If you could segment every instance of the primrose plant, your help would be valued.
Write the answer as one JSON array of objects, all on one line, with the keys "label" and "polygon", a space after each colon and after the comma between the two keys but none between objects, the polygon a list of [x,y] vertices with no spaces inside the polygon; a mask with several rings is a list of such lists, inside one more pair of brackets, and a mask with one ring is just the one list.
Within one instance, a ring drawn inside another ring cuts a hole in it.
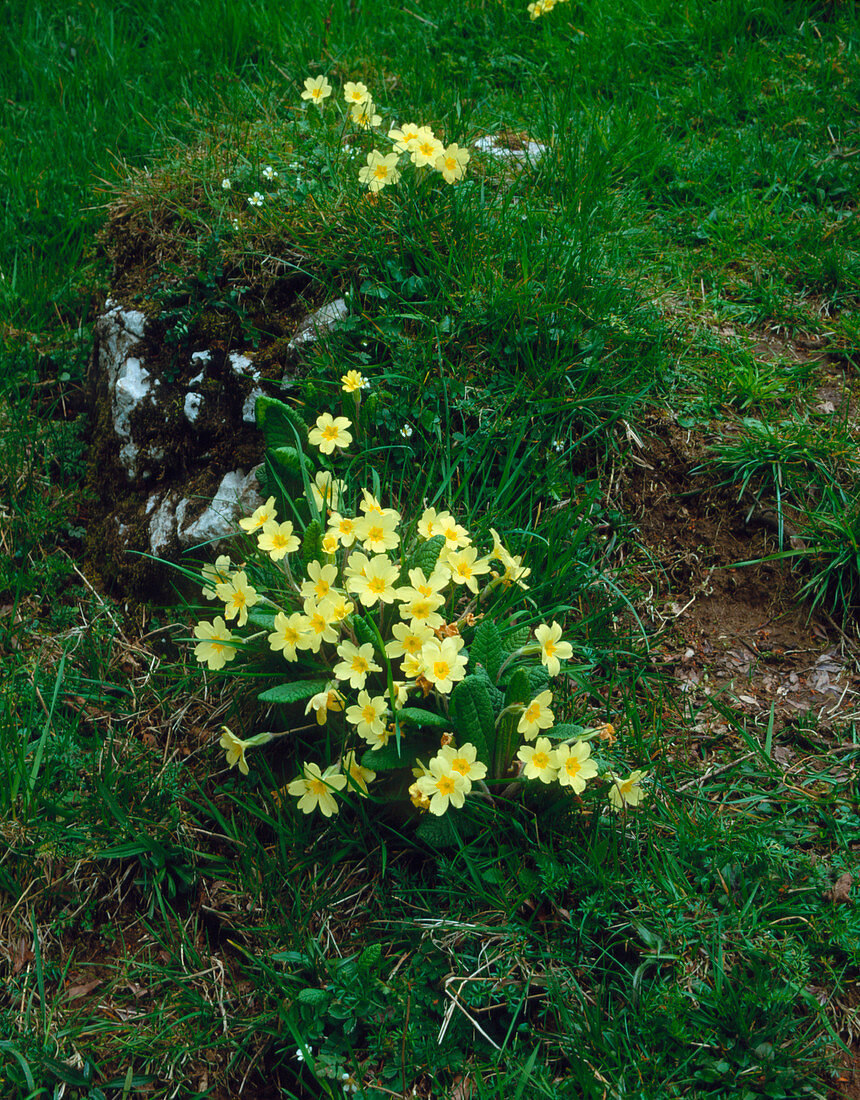
[{"label": "primrose plant", "polygon": [[[380,485],[351,487],[336,469],[353,440],[351,419],[324,412],[310,431],[295,410],[274,398],[260,397],[255,410],[268,447],[261,479],[269,499],[240,523],[244,537],[240,562],[225,554],[203,569],[203,595],[224,610],[194,627],[196,659],[213,671],[231,672],[241,663],[283,658],[285,675],[258,696],[263,705],[282,709],[291,729],[241,739],[225,726],[221,740],[229,764],[248,774],[248,752],[290,732],[316,745],[315,758],[302,761],[298,776],[284,788],[302,811],[331,817],[350,798],[406,801],[436,817],[463,807],[467,798],[511,797],[525,783],[556,784],[575,797],[602,774],[611,810],[637,805],[643,797],[641,770],[623,779],[592,755],[594,741],[615,742],[611,725],[592,729],[556,722],[551,684],[573,652],[557,621],[516,628],[511,610],[520,591],[526,589],[530,571],[490,527],[492,545],[482,549],[450,512],[430,506],[410,517],[385,503]],[[355,420],[359,419],[364,378],[352,370],[342,380]],[[316,447],[325,466],[315,470],[307,453]]]}]

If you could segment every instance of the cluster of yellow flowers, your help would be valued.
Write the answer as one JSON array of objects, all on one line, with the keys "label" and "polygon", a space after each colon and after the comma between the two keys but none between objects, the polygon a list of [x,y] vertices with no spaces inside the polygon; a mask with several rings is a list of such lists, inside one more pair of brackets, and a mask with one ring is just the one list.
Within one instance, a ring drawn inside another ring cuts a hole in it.
[{"label": "cluster of yellow flowers", "polygon": [[[405,727],[430,715],[441,729],[441,748],[424,766],[413,751],[404,757],[404,766],[413,766],[412,804],[437,816],[462,806],[474,783],[484,786],[488,768],[475,743],[457,736],[449,699],[469,673],[469,654],[461,630],[475,628],[494,589],[526,588],[530,569],[504,546],[492,527],[492,549],[481,554],[466,528],[448,511],[425,506],[414,527],[364,487],[352,515],[343,508],[346,485],[325,468],[306,481],[309,512],[325,520],[316,529],[316,549],[308,553],[290,521],[278,519],[274,495],[239,523],[243,531],[256,539],[257,563],[235,563],[225,554],[203,569],[203,597],[223,603],[223,614],[195,626],[197,661],[219,671],[257,638],[289,663],[326,671],[324,680],[306,681],[291,698],[306,700],[305,713],[323,727],[335,713],[344,735],[339,761],[323,770],[314,762],[304,762],[299,776],[285,787],[306,814],[318,809],[327,818],[338,811],[337,794],[346,789],[365,797],[377,773],[359,761],[356,748],[381,751],[395,738],[399,753]],[[506,719],[522,743],[514,759],[512,745],[506,758],[525,779],[559,783],[578,795],[598,772],[588,741],[594,736],[611,737],[611,727],[552,742],[545,734],[555,727],[551,690],[539,690],[530,701],[509,703],[495,721]],[[506,659],[537,656],[551,678],[573,653],[558,622],[544,623]],[[308,433],[308,442],[328,456],[350,445],[352,421],[323,412]],[[225,727],[221,740],[229,764],[248,774],[246,750],[269,742],[276,735],[265,733],[242,741]],[[609,772],[611,808],[619,809],[642,800],[641,771],[623,781]],[[362,375],[353,370],[342,378],[344,392],[356,394],[363,385]],[[433,711],[408,706],[412,694],[423,704],[432,696]],[[233,632],[249,624],[263,629],[246,637]]]},{"label": "cluster of yellow flowers", "polygon": [[531,19],[534,20],[552,11],[556,4],[564,2],[564,0],[534,0],[526,6]]},{"label": "cluster of yellow flowers", "polygon": [[[366,163],[359,171],[359,181],[367,186],[369,193],[376,194],[385,187],[396,184],[401,178],[400,164],[402,155],[407,154],[415,167],[429,167],[439,172],[447,184],[452,184],[463,177],[470,158],[470,152],[456,143],[446,145],[436,137],[430,127],[409,123],[389,128],[387,136],[393,144],[393,151],[386,154],[375,147],[368,153]],[[368,130],[378,129],[382,122],[367,86],[360,82],[347,82],[344,87],[344,98],[350,109],[350,119],[357,128]],[[325,76],[305,78],[302,98],[320,107],[333,91]]]}]

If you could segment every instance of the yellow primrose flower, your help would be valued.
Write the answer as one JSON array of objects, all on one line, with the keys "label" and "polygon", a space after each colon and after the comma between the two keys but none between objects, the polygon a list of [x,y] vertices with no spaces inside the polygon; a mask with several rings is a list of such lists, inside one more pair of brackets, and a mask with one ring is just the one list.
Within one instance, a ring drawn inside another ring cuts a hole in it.
[{"label": "yellow primrose flower", "polygon": [[441,642],[435,639],[425,644],[422,649],[420,657],[425,667],[424,676],[441,694],[448,694],[452,689],[454,683],[465,678],[466,672],[467,658],[459,655],[464,644],[462,639],[457,636],[445,637]]},{"label": "yellow primrose flower", "polygon": [[318,562],[312,561],[307,564],[308,579],[302,582],[300,588],[302,596],[315,599],[320,602],[333,594],[333,585],[337,578],[337,567],[332,564],[322,565]]},{"label": "yellow primrose flower", "polygon": [[408,792],[410,800],[415,807],[423,811],[429,810],[430,805],[430,799],[424,795],[419,787],[417,781],[409,787]]},{"label": "yellow primrose flower", "polygon": [[345,487],[343,480],[334,480],[330,471],[322,470],[316,473],[314,482],[310,483],[310,489],[318,511],[323,511],[327,509],[335,510],[338,506],[340,496]]},{"label": "yellow primrose flower", "polygon": [[408,123],[399,128],[393,126],[388,132],[388,138],[394,143],[393,148],[396,153],[401,154],[409,150],[412,143],[418,139],[420,127],[415,123]]},{"label": "yellow primrose flower", "polygon": [[416,167],[428,166],[434,166],[438,157],[444,152],[444,145],[433,134],[432,130],[428,127],[420,127],[416,136],[409,149],[411,158]]},{"label": "yellow primrose flower", "polygon": [[266,502],[255,510],[250,517],[239,520],[239,526],[248,533],[252,533],[261,528],[270,520],[275,518],[275,496],[270,496]]},{"label": "yellow primrose flower", "polygon": [[[364,607],[374,606],[377,602],[388,604],[393,603],[396,597],[395,586],[399,576],[399,569],[383,554],[377,554],[367,563],[362,575],[351,575],[347,581],[347,589],[359,599]],[[350,555],[350,561],[357,555]]]},{"label": "yellow primrose flower", "polygon": [[355,104],[351,109],[350,116],[355,125],[363,129],[368,129],[378,127],[382,120],[380,115],[375,113],[375,106],[369,97],[364,102]]},{"label": "yellow primrose flower", "polygon": [[328,711],[339,712],[343,710],[345,705],[345,699],[338,689],[334,681],[330,681],[322,691],[311,698],[306,706],[305,715],[309,714],[313,710],[316,715],[316,720],[319,725],[325,725]]},{"label": "yellow primrose flower", "polygon": [[207,622],[199,622],[194,629],[194,636],[200,640],[195,649],[195,656],[200,663],[207,663],[210,670],[219,670],[236,656],[237,652],[235,645],[231,644],[233,637],[224,620],[221,616],[217,616],[211,624]]},{"label": "yellow primrose flower", "polygon": [[634,770],[624,781],[612,771],[605,773],[605,778],[610,782],[609,797],[610,808],[617,812],[628,806],[638,806],[647,795],[641,786],[642,781],[646,778],[648,773],[640,770]]},{"label": "yellow primrose flower", "polygon": [[533,746],[523,746],[518,750],[517,758],[524,763],[524,774],[527,779],[537,779],[546,784],[553,782],[557,777],[559,764],[557,751],[553,749],[548,738],[540,736]]},{"label": "yellow primrose flower", "polygon": [[357,790],[361,797],[366,797],[368,793],[368,784],[376,778],[376,772],[363,766],[357,761],[355,751],[350,749],[342,760],[342,770],[351,782],[349,786]]},{"label": "yellow primrose flower", "polygon": [[418,534],[425,539],[430,539],[442,533],[444,520],[452,518],[448,512],[437,513],[435,508],[431,507],[426,507],[422,513],[417,526]]},{"label": "yellow primrose flower", "polygon": [[370,99],[370,94],[367,87],[363,83],[349,81],[344,86],[344,97],[347,103],[355,105],[363,103]]},{"label": "yellow primrose flower", "polygon": [[217,598],[217,593],[214,589],[214,585],[228,581],[230,576],[231,560],[228,555],[220,555],[213,564],[205,564],[202,570],[202,578],[208,585],[202,589],[203,596],[208,599],[213,600]]},{"label": "yellow primrose flower", "polygon": [[355,535],[362,543],[365,550],[378,554],[394,548],[399,545],[400,537],[396,530],[399,517],[391,510],[387,510],[388,514],[379,514],[375,512],[370,512],[355,521]]},{"label": "yellow primrose flower", "polygon": [[435,169],[440,172],[447,183],[452,184],[465,175],[465,167],[471,158],[468,150],[460,148],[456,143],[452,144],[442,150],[435,160]]},{"label": "yellow primrose flower", "polygon": [[311,77],[307,77],[304,82],[304,90],[301,96],[302,100],[309,100],[318,106],[322,106],[322,101],[331,95],[332,89],[325,76],[319,76],[315,78]]},{"label": "yellow primrose flower", "polygon": [[419,676],[423,676],[425,671],[425,667],[420,655],[405,654],[401,666],[402,674],[408,679],[417,680]]},{"label": "yellow primrose flower", "polygon": [[588,780],[598,775],[598,769],[596,763],[591,758],[591,744],[581,741],[576,741],[573,745],[565,744],[560,745],[556,750],[559,767],[558,781],[561,786],[571,788],[575,794],[580,794],[584,789]]},{"label": "yellow primrose flower", "polygon": [[335,510],[330,514],[328,531],[336,537],[340,545],[348,547],[354,543],[356,536],[355,524],[356,519],[342,515]]},{"label": "yellow primrose flower", "polygon": [[355,605],[339,592],[333,591],[330,595],[320,602],[320,612],[331,622],[341,622],[355,611]]},{"label": "yellow primrose flower", "polygon": [[299,798],[298,807],[303,813],[308,814],[318,808],[326,818],[338,812],[338,806],[332,790],[344,790],[347,783],[346,777],[338,772],[336,765],[330,767],[322,774],[318,765],[314,763],[304,763],[302,770],[302,775],[287,786],[288,793]]},{"label": "yellow primrose flower", "polygon": [[328,602],[318,603],[313,597],[309,597],[304,600],[303,608],[307,621],[306,630],[299,644],[299,648],[308,649],[315,653],[319,652],[322,642],[332,643],[337,640],[338,635],[332,624],[331,606]]},{"label": "yellow primrose flower", "polygon": [[321,546],[322,552],[328,557],[335,555],[339,546],[338,538],[332,532],[328,532],[322,537]]},{"label": "yellow primrose flower", "polygon": [[560,670],[560,661],[571,659],[573,650],[570,643],[560,641],[562,630],[561,625],[554,621],[551,626],[542,624],[535,629],[535,637],[540,646],[541,663],[547,667],[550,676],[557,676]]},{"label": "yellow primrose flower", "polygon": [[309,432],[308,439],[311,444],[318,446],[321,452],[326,455],[332,454],[336,448],[346,448],[352,441],[352,434],[347,430],[351,425],[351,421],[345,417],[334,418],[328,413],[323,413],[316,420],[316,427]]},{"label": "yellow primrose flower", "polygon": [[[397,710],[405,706],[408,700],[409,688],[415,686],[407,684],[403,681],[394,680],[393,684],[395,700],[394,705]],[[386,688],[383,694],[386,699],[390,699],[388,688]]]},{"label": "yellow primrose flower", "polygon": [[278,612],[274,621],[274,631],[268,635],[269,644],[272,651],[282,651],[285,658],[289,661],[297,660],[297,648],[307,648],[301,644],[305,639],[308,623],[306,618],[297,611],[288,617],[284,612]]},{"label": "yellow primrose flower", "polygon": [[369,492],[366,488],[362,488],[362,500],[359,506],[361,511],[366,515],[376,514],[382,517],[393,517],[399,523],[401,519],[400,513],[396,510],[392,508],[383,508],[381,504],[373,494]]},{"label": "yellow primrose flower", "polygon": [[478,559],[476,549],[472,546],[468,546],[459,551],[449,552],[446,558],[446,564],[451,572],[451,579],[455,584],[464,585],[472,592],[477,594],[478,590],[477,576],[490,572],[489,560],[485,558]]},{"label": "yellow primrose flower", "polygon": [[528,740],[533,740],[537,737],[540,730],[552,727],[554,720],[554,715],[549,706],[552,700],[552,693],[548,689],[537,695],[528,705],[521,716],[517,728],[517,732],[523,735]]},{"label": "yellow primrose flower", "polygon": [[237,617],[237,626],[243,626],[247,623],[248,612],[259,600],[257,592],[249,583],[245,572],[241,571],[232,576],[227,582],[216,585],[216,592],[219,598],[225,602],[225,618],[230,619]]},{"label": "yellow primrose flower", "polygon": [[376,739],[385,731],[385,719],[390,711],[383,695],[371,697],[365,689],[359,692],[357,705],[352,705],[346,709],[346,719],[356,727],[359,735],[372,741]]},{"label": "yellow primrose flower", "polygon": [[493,550],[489,556],[493,560],[498,560],[504,567],[505,571],[501,578],[503,585],[507,588],[514,582],[522,589],[527,590],[529,586],[524,583],[524,578],[530,575],[531,569],[522,565],[522,556],[511,555],[502,544],[496,531],[490,527],[490,532],[494,541]]},{"label": "yellow primrose flower", "polygon": [[414,656],[419,655],[424,645],[435,638],[432,629],[425,625],[418,623],[414,626],[403,623],[395,623],[392,627],[393,639],[386,643],[385,649],[388,656],[393,659],[408,654]]},{"label": "yellow primrose flower", "polygon": [[[438,614],[438,610],[444,603],[444,598],[438,594],[425,597],[421,596],[403,601],[400,605],[399,611],[402,619],[409,620],[413,629],[420,624],[432,628],[441,627],[445,621],[442,615]],[[396,590],[398,598],[403,590]]]},{"label": "yellow primrose flower", "polygon": [[244,775],[249,775],[249,767],[247,763],[245,754],[248,744],[234,735],[225,725],[218,745],[226,751],[226,762],[231,769],[238,763],[239,771]]},{"label": "yellow primrose flower", "polygon": [[366,572],[370,562],[367,556],[363,552],[355,550],[348,557],[344,570],[344,581],[348,589],[350,581],[357,578],[366,578]]},{"label": "yellow primrose flower", "polygon": [[[359,169],[359,182],[366,185],[371,193],[377,193],[386,186],[393,185],[399,181],[401,174],[397,168],[398,154],[394,153],[383,155],[379,150],[373,149],[367,156],[367,165]],[[380,116],[375,116],[378,121]]]},{"label": "yellow primrose flower", "polygon": [[438,756],[429,762],[428,773],[417,780],[415,785],[421,794],[430,799],[429,809],[434,815],[441,816],[452,806],[459,808],[463,806],[467,791],[465,778],[461,774],[450,772],[446,762]]},{"label": "yellow primrose flower", "polygon": [[[457,749],[451,745],[447,745],[442,748],[435,759],[441,760],[445,766],[445,770],[449,773],[462,776],[465,784],[465,793],[469,792],[474,781],[482,780],[486,777],[487,771],[486,765],[476,759],[477,753],[476,747],[470,743],[465,743]],[[432,768],[433,761],[429,764]]]},{"label": "yellow primrose flower", "polygon": [[285,556],[298,550],[301,544],[299,539],[293,532],[293,525],[290,520],[279,524],[275,518],[266,522],[257,537],[259,548],[269,554],[270,558],[274,561],[282,560]]},{"label": "yellow primrose flower", "polygon": [[364,689],[368,673],[382,671],[381,667],[374,661],[373,644],[365,643],[357,647],[350,641],[344,640],[337,647],[337,654],[343,659],[334,667],[334,674],[340,680],[348,680],[350,685],[354,689]]},{"label": "yellow primrose flower", "polygon": [[350,370],[341,377],[342,387],[343,392],[352,393],[359,391],[365,386],[366,380],[362,374],[356,370]]},{"label": "yellow primrose flower", "polygon": [[411,599],[439,594],[451,581],[450,570],[444,565],[437,565],[433,570],[429,579],[425,577],[423,570],[419,568],[411,568],[408,574],[412,587],[404,586],[398,590],[402,599]]}]

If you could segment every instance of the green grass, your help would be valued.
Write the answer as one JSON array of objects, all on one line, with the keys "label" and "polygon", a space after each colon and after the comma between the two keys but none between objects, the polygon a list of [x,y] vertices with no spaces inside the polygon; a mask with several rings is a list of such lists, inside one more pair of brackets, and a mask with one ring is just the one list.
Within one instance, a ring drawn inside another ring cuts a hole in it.
[{"label": "green grass", "polygon": [[[789,770],[774,752],[774,733],[727,709],[727,728],[697,756],[687,751],[694,714],[651,669],[635,571],[635,532],[609,502],[642,410],[660,406],[713,441],[714,462],[745,498],[806,524],[797,588],[849,628],[858,601],[855,430],[849,406],[816,415],[822,376],[804,340],[846,372],[858,362],[857,10],[845,3],[565,3],[532,24],[522,3],[290,6],[244,0],[56,4],[10,0],[2,10],[0,141],[0,684],[0,895],[9,946],[0,957],[0,1095],[186,1096],[267,1087],[286,1097],[342,1096],[341,1074],[365,1082],[364,1096],[500,1097],[824,1097],[850,1014],[846,992],[856,983],[860,927],[834,886],[854,866],[857,729],[821,733],[808,721],[779,734],[799,755]],[[357,448],[357,476],[376,472],[405,508],[440,500],[478,531],[501,526],[532,568],[532,606],[566,615],[579,675],[564,699],[569,717],[616,723],[625,759],[652,768],[652,799],[623,822],[586,797],[583,813],[539,795],[506,807],[463,810],[452,846],[416,842],[413,822],[360,804],[324,826],[271,799],[295,764],[286,749],[258,755],[249,781],[225,772],[212,735],[226,721],[251,730],[256,715],[225,680],[200,681],[177,610],[108,599],[87,555],[86,392],[90,329],[130,236],[154,261],[139,292],[178,345],[218,330],[274,356],[304,308],[346,293],[351,321],[305,354],[295,397],[310,418],[330,406],[346,366],[374,376],[373,434]],[[305,75],[371,85],[387,121],[417,118],[464,145],[507,127],[546,145],[544,157],[520,169],[475,154],[466,182],[440,191],[411,181],[373,205],[297,107]],[[246,205],[264,163],[277,167],[284,194],[257,213]],[[273,277],[269,257],[288,257],[288,267]]]}]

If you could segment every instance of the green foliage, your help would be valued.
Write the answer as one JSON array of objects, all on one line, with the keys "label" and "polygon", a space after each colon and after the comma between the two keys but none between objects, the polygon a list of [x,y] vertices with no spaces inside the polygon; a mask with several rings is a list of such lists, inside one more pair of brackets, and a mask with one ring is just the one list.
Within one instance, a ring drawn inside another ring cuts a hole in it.
[{"label": "green foliage", "polygon": [[300,680],[286,683],[267,689],[259,694],[258,698],[260,702],[281,704],[288,705],[306,699],[323,691],[327,685],[327,681],[315,680]]},{"label": "green foliage", "polygon": [[257,425],[263,434],[268,451],[276,453],[282,448],[290,448],[295,451],[296,438],[300,446],[306,447],[308,430],[303,419],[291,406],[274,398],[264,395],[257,398],[255,406],[255,414]]}]

